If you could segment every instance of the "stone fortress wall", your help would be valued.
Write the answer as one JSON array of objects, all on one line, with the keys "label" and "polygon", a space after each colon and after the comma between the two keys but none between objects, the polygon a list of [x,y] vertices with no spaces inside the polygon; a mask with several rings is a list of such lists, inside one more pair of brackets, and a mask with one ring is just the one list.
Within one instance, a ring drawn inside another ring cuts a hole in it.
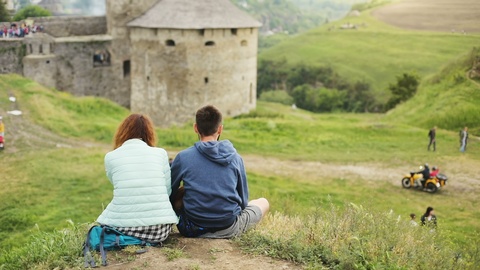
[{"label": "stone fortress wall", "polygon": [[145,113],[152,117],[156,125],[164,127],[184,123],[193,119],[195,110],[206,104],[213,104],[219,107],[226,116],[233,116],[248,112],[256,107],[256,65],[258,28],[168,29],[133,27],[127,27],[128,22],[141,15],[155,4],[158,0],[119,0],[111,1],[107,0],[107,15],[92,17],[61,17],[35,18],[34,23],[44,27],[44,32],[27,35],[25,38],[0,39],[0,73],[17,73],[34,80],[46,86],[71,93],[78,96],[95,96],[107,98],[129,109],[133,112]]},{"label": "stone fortress wall", "polygon": [[23,68],[22,63],[22,59],[25,54],[25,48],[23,45],[23,39],[6,39],[0,38],[0,74],[4,74],[13,73],[22,74],[22,70]]}]

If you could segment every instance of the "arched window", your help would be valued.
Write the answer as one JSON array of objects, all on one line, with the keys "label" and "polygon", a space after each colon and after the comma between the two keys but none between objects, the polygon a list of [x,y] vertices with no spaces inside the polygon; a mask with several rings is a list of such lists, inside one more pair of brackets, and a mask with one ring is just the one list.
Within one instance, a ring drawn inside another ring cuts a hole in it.
[{"label": "arched window", "polygon": [[166,46],[176,46],[175,41],[170,39],[165,41]]},{"label": "arched window", "polygon": [[205,44],[205,46],[214,46],[215,44],[215,42],[213,41],[207,41]]},{"label": "arched window", "polygon": [[241,42],[241,46],[244,47],[248,45],[248,42],[246,40],[242,40]]}]

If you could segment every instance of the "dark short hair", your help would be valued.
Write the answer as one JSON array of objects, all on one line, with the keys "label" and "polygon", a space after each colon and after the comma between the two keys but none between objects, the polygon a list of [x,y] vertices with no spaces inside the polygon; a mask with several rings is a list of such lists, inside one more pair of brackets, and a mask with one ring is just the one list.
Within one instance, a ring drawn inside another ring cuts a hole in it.
[{"label": "dark short hair", "polygon": [[209,136],[214,134],[218,129],[218,128],[222,123],[222,115],[220,111],[216,107],[212,105],[207,105],[197,110],[196,115],[196,123],[198,132],[202,136]]}]

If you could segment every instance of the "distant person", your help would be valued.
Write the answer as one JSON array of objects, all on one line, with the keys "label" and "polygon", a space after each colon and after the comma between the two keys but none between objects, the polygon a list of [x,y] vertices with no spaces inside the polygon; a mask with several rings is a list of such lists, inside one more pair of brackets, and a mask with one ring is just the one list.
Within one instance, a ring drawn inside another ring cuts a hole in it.
[{"label": "distant person", "polygon": [[420,178],[416,180],[417,185],[419,185],[422,187],[424,187],[425,182],[430,178],[430,171],[428,163],[425,163],[424,166],[420,166],[420,171],[416,172],[416,174],[422,174],[422,178]]},{"label": "distant person", "polygon": [[166,240],[172,229],[173,225],[177,223],[178,219],[169,200],[171,192],[171,177],[168,154],[164,149],[156,147],[156,136],[153,123],[147,115],[131,114],[119,126],[114,138],[114,150],[106,154],[105,161],[106,174],[114,189],[112,200],[98,218],[96,222],[115,228],[124,234],[136,237],[147,242],[157,244]]},{"label": "distant person", "polygon": [[3,149],[4,147],[4,137],[5,129],[2,116],[0,116],[0,149]]},{"label": "distant person", "polygon": [[[172,194],[171,199],[179,216],[179,222],[177,227],[181,235],[188,237],[217,238],[232,238],[240,235],[260,222],[269,209],[269,203],[264,197],[250,201],[246,173],[243,160],[229,140],[219,140],[220,136],[223,131],[222,114],[216,107],[209,105],[199,109],[196,113],[196,120],[193,128],[199,139],[194,145],[178,153],[172,164]],[[183,187],[180,186],[183,181]]]},{"label": "distant person", "polygon": [[422,215],[421,220],[421,225],[430,227],[434,230],[437,226],[437,218],[434,213],[434,208],[429,206],[428,208],[427,206],[426,212]]},{"label": "distant person", "polygon": [[3,117],[1,115],[0,118],[0,136],[4,137],[2,136],[4,136],[5,129],[3,121]]},{"label": "distant person", "polygon": [[433,151],[436,151],[436,126],[435,126],[429,131],[428,136],[430,140],[429,139],[428,151],[430,151],[430,148],[433,144]]},{"label": "distant person", "polygon": [[410,221],[411,226],[415,226],[414,227],[418,226],[418,224],[415,219],[416,219],[416,214],[412,213],[410,215],[411,220]]},{"label": "distant person", "polygon": [[439,172],[439,168],[435,166],[434,167],[433,165],[432,170],[430,173],[430,178],[434,178],[437,177],[437,176]]},{"label": "distant person", "polygon": [[459,134],[460,138],[460,150],[461,152],[465,152],[466,150],[468,139],[468,127],[465,126],[463,130],[459,132],[461,133]]}]

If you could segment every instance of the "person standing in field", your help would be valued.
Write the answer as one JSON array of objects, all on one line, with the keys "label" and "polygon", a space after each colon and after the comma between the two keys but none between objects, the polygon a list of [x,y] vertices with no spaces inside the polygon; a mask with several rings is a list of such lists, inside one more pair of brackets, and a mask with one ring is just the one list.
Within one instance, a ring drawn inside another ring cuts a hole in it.
[{"label": "person standing in field", "polygon": [[136,237],[149,243],[158,244],[167,239],[173,226],[179,221],[168,198],[171,193],[171,175],[168,155],[164,149],[156,147],[156,137],[154,125],[148,116],[140,114],[130,114],[120,125],[114,137],[114,150],[107,153],[104,158],[106,174],[114,189],[112,200],[97,219],[98,223],[112,227],[127,235]]},{"label": "person standing in field", "polygon": [[436,151],[436,126],[435,126],[429,131],[428,136],[430,139],[428,147],[428,151],[430,151],[430,148],[433,143],[433,151]]},{"label": "person standing in field", "polygon": [[[177,227],[181,235],[188,237],[215,238],[232,238],[240,235],[260,222],[269,209],[269,203],[265,197],[249,201],[249,193],[245,168],[243,160],[229,140],[219,140],[220,136],[223,131],[222,114],[216,107],[209,105],[197,110],[195,122],[193,128],[199,139],[194,145],[178,153],[172,164],[172,194],[170,198],[179,217],[179,221]],[[182,181],[184,186],[180,187]]]},{"label": "person standing in field", "polygon": [[0,116],[0,149],[1,151],[4,147],[4,135],[5,129],[3,121],[2,116]]},{"label": "person standing in field", "polygon": [[468,127],[465,126],[463,130],[461,131],[460,132],[460,150],[461,152],[465,152],[466,150],[468,138]]}]

